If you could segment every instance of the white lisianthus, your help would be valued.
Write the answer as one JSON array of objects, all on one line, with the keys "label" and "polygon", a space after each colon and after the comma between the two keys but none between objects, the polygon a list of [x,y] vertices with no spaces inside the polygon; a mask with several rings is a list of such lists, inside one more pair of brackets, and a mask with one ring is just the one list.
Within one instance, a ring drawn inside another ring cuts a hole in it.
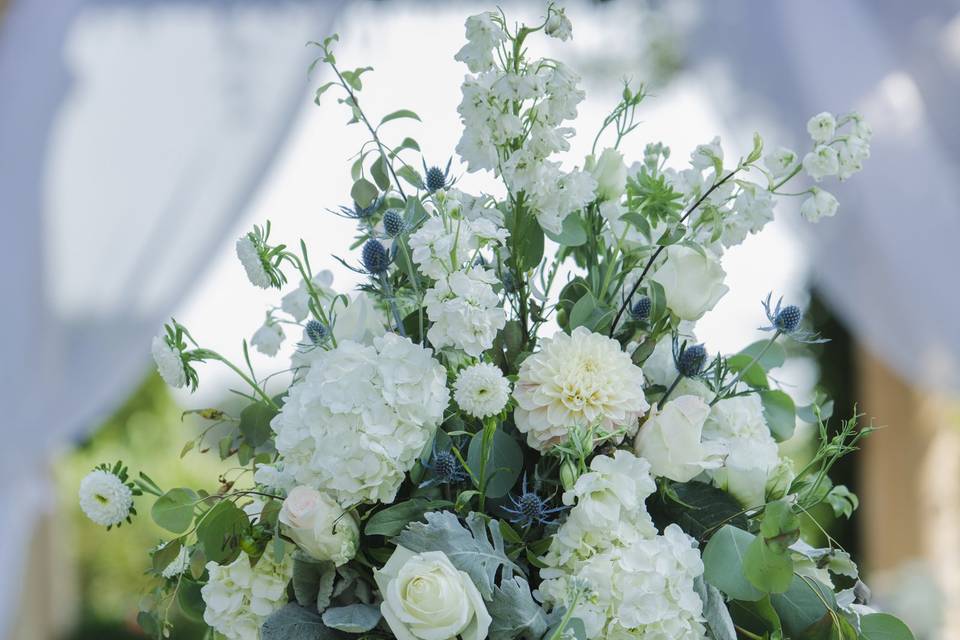
[{"label": "white lisianthus", "polygon": [[251,343],[259,352],[271,357],[277,354],[281,345],[285,338],[284,332],[280,324],[272,319],[268,319],[253,335],[251,339]]},{"label": "white lisianthus", "polygon": [[593,176],[597,183],[596,194],[598,200],[617,200],[623,194],[626,187],[627,175],[627,168],[623,160],[622,154],[618,149],[606,148],[597,159],[594,155],[587,156],[584,166],[585,170]]},{"label": "white lisianthus", "polygon": [[824,217],[831,217],[835,215],[839,206],[837,199],[830,193],[817,187],[812,187],[812,194],[801,205],[800,212],[803,217],[810,222],[815,222]]},{"label": "white lisianthus", "polygon": [[514,416],[518,430],[526,435],[528,444],[537,450],[544,451],[564,441],[572,428],[597,426],[604,432],[611,433],[621,430],[623,434],[632,435],[637,431],[639,418],[650,408],[643,394],[643,375],[616,341],[578,326],[570,335],[560,333],[541,341],[541,349],[524,360],[520,368],[514,394],[517,405]]},{"label": "white lisianthus", "polygon": [[509,382],[503,375],[499,368],[489,363],[479,363],[468,367],[460,372],[454,385],[454,398],[460,408],[471,416],[481,419],[499,414],[504,408],[509,398],[510,390]]},{"label": "white lisianthus", "polygon": [[468,574],[457,569],[443,552],[431,551],[418,554],[399,545],[383,568],[374,571],[374,579],[382,595],[381,614],[398,640],[444,640],[459,637],[463,640],[485,640],[492,621],[481,596]]},{"label": "white lisianthus", "polygon": [[729,289],[724,283],[726,273],[717,259],[707,254],[702,254],[691,248],[679,245],[671,245],[666,250],[666,259],[650,277],[664,288],[667,307],[681,319],[693,321],[700,319],[705,313],[713,308]]},{"label": "white lisianthus", "polygon": [[253,239],[248,234],[239,238],[236,243],[236,252],[239,259],[246,272],[248,278],[252,284],[260,288],[267,289],[273,286],[273,282],[263,263],[263,260]]},{"label": "white lisianthus", "polygon": [[90,520],[99,525],[109,527],[118,525],[127,519],[133,506],[133,497],[132,490],[117,475],[101,469],[96,469],[83,478],[79,487],[79,501],[81,509]]},{"label": "white lisianthus", "polygon": [[566,15],[564,9],[553,8],[546,22],[544,30],[546,35],[560,39],[562,42],[572,38],[572,23]]},{"label": "white lisianthus", "polygon": [[806,126],[807,130],[813,141],[819,144],[825,144],[830,142],[833,138],[836,131],[837,122],[833,114],[826,112],[822,112],[809,119]]},{"label": "white lisianthus", "polygon": [[423,449],[433,437],[449,399],[445,370],[432,356],[430,350],[394,333],[387,333],[368,346],[349,341],[339,342],[336,348],[328,350],[319,349],[307,373],[291,387],[283,408],[270,424],[276,435],[276,446],[284,461],[284,472],[290,474],[297,483],[331,492],[341,505],[348,506],[361,502],[392,502],[401,483]]},{"label": "white lisianthus", "polygon": [[654,410],[639,431],[635,443],[636,453],[650,462],[652,472],[655,476],[668,478],[678,482],[688,482],[705,470],[720,467],[724,448],[720,444],[701,441],[704,424],[710,412],[710,406],[698,396],[678,396],[665,404],[662,410]]},{"label": "white lisianthus", "polygon": [[799,160],[797,153],[794,151],[785,147],[780,147],[764,156],[764,164],[774,178],[780,178],[786,175],[795,168]]},{"label": "white lisianthus", "polygon": [[497,282],[495,274],[490,270],[477,266],[462,271],[458,271],[437,282],[424,296],[424,306],[432,323],[427,333],[430,342],[438,349],[449,346],[462,350],[471,356],[477,357],[492,346],[497,334],[506,325],[506,316],[499,297],[491,286]]},{"label": "white lisianthus", "polygon": [[169,385],[176,388],[183,388],[187,383],[187,377],[180,351],[169,345],[165,333],[152,338],[151,352],[161,378]]},{"label": "white lisianthus", "polygon": [[359,529],[353,516],[342,509],[331,497],[312,488],[302,485],[293,488],[284,501],[279,514],[278,519],[291,539],[310,556],[318,560],[324,561],[328,560],[339,566],[353,558],[357,551],[359,538]]},{"label": "white lisianthus", "polygon": [[200,589],[205,605],[204,622],[229,640],[259,640],[261,627],[268,616],[287,603],[287,587],[293,571],[292,554],[285,554],[283,563],[276,563],[271,553],[264,553],[253,567],[247,553],[241,552],[235,561],[227,565],[220,565],[214,562],[207,563],[209,581]]},{"label": "white lisianthus", "polygon": [[[281,300],[281,308],[298,322],[304,321],[309,314],[309,303],[310,299],[309,288],[302,279],[297,288],[283,296]],[[322,297],[327,298],[333,297],[334,293],[332,289],[333,273],[328,270],[323,270],[314,276],[312,280],[313,287]]]},{"label": "white lisianthus", "polygon": [[840,169],[838,155],[837,151],[834,147],[820,144],[814,150],[806,154],[803,160],[803,168],[811,178],[818,182],[825,177],[837,175]]}]

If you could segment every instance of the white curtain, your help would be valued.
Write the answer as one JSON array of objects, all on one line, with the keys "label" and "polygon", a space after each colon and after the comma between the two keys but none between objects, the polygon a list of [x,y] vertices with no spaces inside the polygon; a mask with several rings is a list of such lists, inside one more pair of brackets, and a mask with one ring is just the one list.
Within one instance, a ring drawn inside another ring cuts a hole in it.
[{"label": "white curtain", "polygon": [[949,0],[906,2],[899,0],[808,0],[804,2],[758,2],[731,0],[720,3],[704,2],[700,30],[692,40],[695,58],[703,64],[703,74],[719,91],[727,79],[746,92],[738,105],[767,111],[779,122],[794,125],[784,143],[807,144],[803,127],[808,117],[821,110],[842,111],[857,107],[875,128],[872,156],[861,173],[834,190],[842,206],[838,216],[815,226],[814,282],[856,336],[906,380],[953,393],[960,391],[960,304],[956,279],[960,272],[960,189],[957,179],[960,162],[960,133],[955,110],[960,96],[960,6]]},{"label": "white curtain", "polygon": [[3,408],[0,478],[4,495],[0,515],[0,636],[16,608],[23,550],[34,518],[48,493],[41,471],[50,454],[98,423],[131,391],[148,369],[148,341],[227,239],[223,234],[243,212],[315,80],[305,72],[312,53],[303,43],[326,36],[341,3],[296,1],[152,1],[14,0],[0,20],[0,203],[4,243],[0,255],[0,292],[4,307],[0,328],[0,404]]}]

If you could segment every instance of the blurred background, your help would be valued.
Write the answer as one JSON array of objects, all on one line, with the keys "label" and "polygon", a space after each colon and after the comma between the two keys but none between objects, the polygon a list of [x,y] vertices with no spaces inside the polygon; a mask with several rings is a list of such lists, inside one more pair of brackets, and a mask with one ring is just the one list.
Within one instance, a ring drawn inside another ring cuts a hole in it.
[{"label": "blurred background", "polygon": [[[128,0],[0,0],[0,203],[5,241],[0,256],[0,401],[5,410],[0,425],[0,637],[19,640],[140,638],[134,621],[147,564],[146,549],[162,535],[147,516],[108,534],[83,519],[76,504],[77,482],[95,463],[121,458],[163,485],[214,486],[223,468],[210,458],[179,451],[202,427],[182,411],[227,402],[228,374],[203,365],[199,393],[172,393],[151,370],[149,342],[164,320],[174,315],[202,344],[234,358],[278,296],[250,288],[233,253],[234,240],[254,224],[271,218],[277,240],[290,243],[304,237],[316,266],[330,267],[338,291],[350,290],[359,277],[326,256],[350,256],[352,224],[325,211],[349,200],[349,162],[363,138],[332,97],[314,106],[312,91],[327,78],[305,72],[313,54],[303,43],[339,31],[338,59],[347,67],[370,65],[376,70],[364,76],[363,107],[377,117],[400,108],[414,109],[424,121],[410,128],[429,164],[445,164],[460,134],[456,108],[464,67],[452,59],[463,40],[463,19],[492,4],[460,1]],[[834,475],[861,496],[861,510],[849,522],[826,519],[833,535],[857,557],[879,604],[904,617],[922,639],[960,639],[960,290],[958,162],[960,158],[960,4],[955,0],[809,0],[803,3],[693,0],[568,0],[574,41],[535,42],[536,53],[564,59],[582,75],[587,93],[567,162],[580,164],[624,77],[645,82],[653,95],[641,109],[644,123],[624,145],[628,160],[639,158],[645,143],[662,140],[673,148],[672,164],[683,163],[694,146],[720,134],[728,159],[743,154],[755,129],[773,146],[805,147],[805,120],[817,111],[861,110],[874,127],[873,155],[862,173],[836,190],[841,213],[814,226],[801,224],[796,208],[780,205],[777,221],[724,257],[731,292],[697,327],[711,351],[733,352],[758,338],[763,319],[760,301],[771,290],[810,309],[816,327],[833,342],[793,355],[775,376],[804,402],[821,390],[834,396],[836,416],[848,417],[855,406],[882,429]],[[509,17],[534,21],[545,12],[542,1],[501,1]],[[489,176],[466,175],[454,156],[453,171],[469,193],[493,188]],[[782,446],[799,458],[809,455],[811,424]],[[259,371],[282,368],[282,361],[253,356]],[[186,621],[177,638],[201,637]]]}]

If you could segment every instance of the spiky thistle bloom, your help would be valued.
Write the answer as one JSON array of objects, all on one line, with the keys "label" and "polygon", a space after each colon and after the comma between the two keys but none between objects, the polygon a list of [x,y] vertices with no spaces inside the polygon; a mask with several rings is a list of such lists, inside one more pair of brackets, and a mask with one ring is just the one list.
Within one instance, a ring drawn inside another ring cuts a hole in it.
[{"label": "spiky thistle bloom", "polygon": [[803,318],[803,314],[799,307],[795,305],[782,306],[782,296],[778,301],[775,307],[771,306],[772,292],[767,297],[762,303],[769,325],[759,329],[765,331],[774,331],[787,336],[798,342],[810,344],[816,344],[828,342],[830,340],[820,338],[819,334],[801,329],[800,325]]},{"label": "spiky thistle bloom", "polygon": [[306,323],[305,332],[313,346],[318,346],[325,342],[329,336],[329,330],[324,324],[317,320],[313,319]]},{"label": "spiky thistle bloom", "polygon": [[652,300],[647,296],[639,296],[629,309],[631,316],[638,320],[646,320],[649,316],[652,310]]},{"label": "spiky thistle bloom", "polygon": [[449,181],[449,174],[452,157],[448,162],[445,169],[441,170],[438,166],[432,166],[428,168],[424,161],[425,183],[427,190],[431,193],[448,188],[454,183]]},{"label": "spiky thistle bloom", "polygon": [[511,506],[503,508],[512,523],[527,528],[537,525],[546,525],[553,521],[552,516],[565,510],[567,507],[562,505],[558,507],[549,508],[549,500],[542,498],[535,492],[529,491],[526,474],[523,480],[521,494],[509,496]]},{"label": "spiky thistle bloom", "polygon": [[383,222],[384,230],[389,237],[396,237],[400,235],[405,231],[407,226],[402,213],[399,211],[392,209],[384,213]]},{"label": "spiky thistle bloom", "polygon": [[431,477],[420,484],[421,488],[438,485],[455,484],[465,481],[469,476],[451,448],[437,449],[435,441],[431,458],[424,467],[431,473]]},{"label": "spiky thistle bloom", "polygon": [[688,346],[686,342],[680,344],[677,338],[674,338],[673,349],[674,362],[678,372],[683,376],[689,378],[693,378],[702,374],[707,357],[707,352],[704,344],[696,344]]},{"label": "spiky thistle bloom", "polygon": [[371,275],[379,275],[385,273],[389,267],[391,261],[389,253],[382,243],[375,239],[369,239],[364,245],[362,251],[362,264],[367,273]]},{"label": "spiky thistle bloom", "polygon": [[340,206],[339,210],[329,209],[327,210],[341,217],[352,219],[362,222],[368,221],[379,208],[383,201],[383,195],[375,199],[372,203],[365,207],[360,206],[358,203],[354,202],[352,206]]}]

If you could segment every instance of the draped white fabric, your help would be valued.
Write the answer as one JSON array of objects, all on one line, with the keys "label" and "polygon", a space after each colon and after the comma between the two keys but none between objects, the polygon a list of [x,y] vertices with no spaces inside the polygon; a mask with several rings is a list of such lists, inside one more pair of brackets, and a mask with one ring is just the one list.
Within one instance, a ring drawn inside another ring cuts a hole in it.
[{"label": "draped white fabric", "polygon": [[872,156],[861,174],[835,190],[842,204],[838,216],[815,226],[817,241],[812,243],[815,284],[858,338],[907,380],[949,392],[960,392],[960,301],[955,280],[960,270],[960,192],[956,178],[960,164],[960,135],[955,106],[960,95],[960,14],[956,3],[945,0],[910,2],[891,0],[765,2],[735,1],[704,4],[700,31],[691,41],[710,78],[734,78],[739,107],[768,110],[779,123],[795,125],[791,134],[797,148],[807,142],[803,126],[808,116],[825,109],[839,112],[855,107],[864,113],[875,129]]},{"label": "draped white fabric", "polygon": [[4,496],[0,513],[0,636],[16,606],[23,547],[44,492],[41,471],[49,454],[96,424],[120,402],[143,377],[149,356],[143,347],[203,270],[210,256],[227,241],[223,234],[243,212],[313,82],[305,73],[312,52],[303,43],[327,35],[340,3],[263,0],[240,2],[42,0],[12,3],[0,24],[0,180],[4,246],[0,254],[4,311],[0,341],[0,403],[4,407],[0,475]]}]

